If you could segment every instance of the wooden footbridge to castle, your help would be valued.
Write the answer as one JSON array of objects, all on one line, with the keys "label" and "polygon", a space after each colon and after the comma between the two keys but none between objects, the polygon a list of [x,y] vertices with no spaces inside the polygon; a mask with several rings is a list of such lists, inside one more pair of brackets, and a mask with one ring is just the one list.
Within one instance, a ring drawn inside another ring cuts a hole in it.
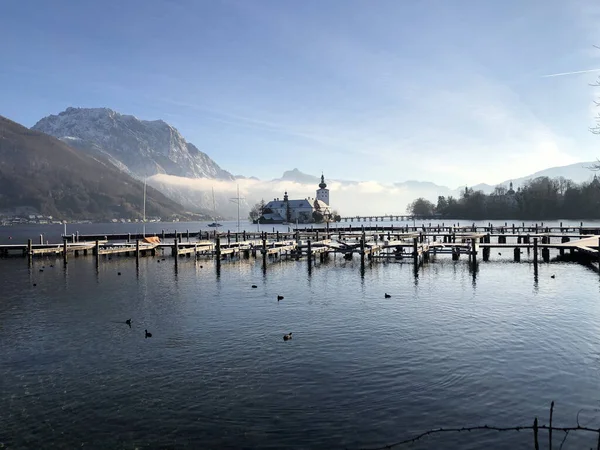
[{"label": "wooden footbridge to castle", "polygon": [[575,226],[545,227],[541,225],[492,227],[430,225],[418,227],[401,226],[367,227],[305,228],[287,232],[222,232],[210,231],[161,233],[151,236],[131,234],[64,235],[61,243],[35,242],[31,240],[22,244],[0,245],[0,257],[22,255],[32,260],[45,256],[63,258],[65,265],[69,259],[87,255],[95,257],[98,265],[103,258],[134,256],[138,262],[141,257],[171,256],[176,264],[181,257],[214,258],[219,264],[224,260],[236,258],[262,258],[265,269],[268,261],[283,259],[307,259],[311,265],[317,259],[323,263],[331,255],[341,254],[345,260],[351,260],[357,255],[363,267],[366,261],[381,260],[412,263],[418,266],[429,261],[432,256],[448,254],[454,261],[464,257],[470,262],[485,261],[495,258],[497,252],[505,256],[512,254],[513,261],[521,261],[524,252],[535,263],[551,261],[551,251],[558,260],[567,253],[570,258],[600,263],[600,229]]}]

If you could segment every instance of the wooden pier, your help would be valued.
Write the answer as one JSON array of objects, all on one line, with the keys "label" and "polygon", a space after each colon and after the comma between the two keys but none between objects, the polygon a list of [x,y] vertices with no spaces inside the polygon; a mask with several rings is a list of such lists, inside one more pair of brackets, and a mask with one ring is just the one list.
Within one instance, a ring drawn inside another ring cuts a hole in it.
[{"label": "wooden pier", "polygon": [[0,245],[0,256],[23,255],[32,260],[40,257],[61,256],[66,264],[69,257],[92,254],[98,263],[102,257],[135,256],[137,261],[142,257],[171,255],[176,261],[181,257],[212,258],[218,261],[236,258],[262,258],[265,269],[268,260],[295,259],[306,258],[310,264],[317,260],[324,263],[331,255],[342,254],[345,260],[352,260],[355,255],[360,259],[361,267],[368,261],[409,262],[418,266],[439,255],[450,255],[452,260],[457,261],[464,255],[473,263],[492,260],[492,249],[512,251],[512,260],[519,262],[524,249],[532,257],[534,264],[550,262],[551,250],[559,258],[569,252],[570,257],[600,263],[600,230],[578,226],[545,227],[537,224],[529,226],[515,224],[498,227],[489,226],[429,225],[429,226],[345,227],[305,228],[287,232],[221,232],[211,231],[160,233],[150,237],[137,234],[64,235],[62,243],[34,243],[30,240],[23,244]]}]

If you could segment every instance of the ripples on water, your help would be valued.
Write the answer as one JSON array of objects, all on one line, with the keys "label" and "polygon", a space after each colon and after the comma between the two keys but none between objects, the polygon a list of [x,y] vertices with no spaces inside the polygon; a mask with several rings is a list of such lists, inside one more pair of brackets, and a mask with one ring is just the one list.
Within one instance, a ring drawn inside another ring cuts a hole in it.
[{"label": "ripples on water", "polygon": [[[481,264],[475,274],[464,259],[454,263],[445,255],[414,273],[411,264],[379,263],[368,265],[362,278],[358,259],[348,262],[339,258],[313,268],[309,277],[306,261],[271,262],[263,276],[260,260],[222,263],[219,278],[213,261],[181,259],[176,271],[171,257],[158,265],[155,258],[142,258],[137,272],[134,258],[102,260],[97,274],[93,258],[72,258],[66,270],[59,263],[39,273],[40,259],[30,272],[24,259],[0,259],[2,288],[0,306],[0,441],[10,448],[234,448],[336,448],[383,445],[433,427],[481,424],[530,425],[537,414],[545,424],[551,399],[556,401],[555,423],[572,426],[579,408],[597,408],[600,397],[600,332],[599,275],[577,264],[540,264],[536,284],[532,264],[504,259]],[[532,433],[478,433],[432,436],[408,448],[532,448]],[[572,434],[563,448],[591,447],[595,437]],[[294,339],[285,343],[281,337],[292,330]],[[132,329],[120,322],[132,317]],[[154,335],[144,340],[145,327]],[[540,433],[544,445],[548,435]]]}]

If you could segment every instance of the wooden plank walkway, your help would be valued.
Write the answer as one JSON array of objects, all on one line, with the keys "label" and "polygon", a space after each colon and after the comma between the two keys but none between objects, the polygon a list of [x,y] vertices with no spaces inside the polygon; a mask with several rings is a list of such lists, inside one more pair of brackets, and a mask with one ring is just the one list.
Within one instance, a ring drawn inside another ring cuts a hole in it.
[{"label": "wooden plank walkway", "polygon": [[[135,254],[136,250],[136,245],[125,244],[123,245],[107,246],[99,248],[98,255],[110,255],[124,253],[129,253],[131,252]],[[139,251],[142,252],[152,250],[158,247],[155,243],[150,245],[139,245]]]}]

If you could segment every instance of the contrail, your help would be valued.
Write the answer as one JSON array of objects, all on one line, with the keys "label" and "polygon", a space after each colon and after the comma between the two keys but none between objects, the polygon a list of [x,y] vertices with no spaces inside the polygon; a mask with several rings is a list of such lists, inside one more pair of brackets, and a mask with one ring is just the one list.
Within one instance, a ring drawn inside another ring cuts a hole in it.
[{"label": "contrail", "polygon": [[547,75],[543,75],[542,78],[553,77],[563,76],[568,75],[578,74],[594,72],[599,72],[600,68],[595,68],[597,69],[593,69],[585,70],[568,72],[551,74]]}]

